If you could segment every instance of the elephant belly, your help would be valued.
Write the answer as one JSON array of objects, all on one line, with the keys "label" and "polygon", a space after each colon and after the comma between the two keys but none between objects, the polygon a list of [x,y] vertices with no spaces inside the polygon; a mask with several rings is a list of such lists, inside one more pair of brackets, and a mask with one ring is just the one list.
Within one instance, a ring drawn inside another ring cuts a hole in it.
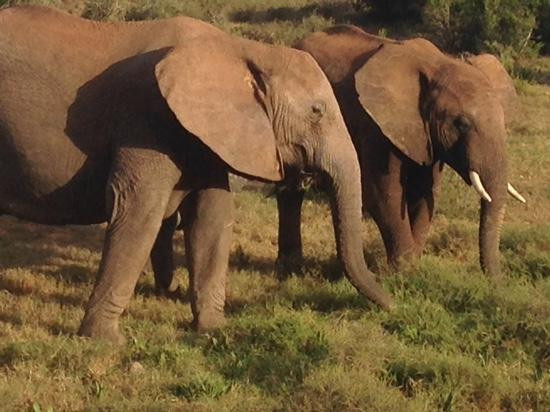
[{"label": "elephant belly", "polygon": [[86,157],[77,150],[67,150],[66,145],[61,144],[43,145],[38,142],[34,145],[14,144],[13,140],[0,136],[0,208],[3,212],[23,219],[45,224],[85,224],[98,223],[105,220],[105,188],[108,170],[108,159]]}]

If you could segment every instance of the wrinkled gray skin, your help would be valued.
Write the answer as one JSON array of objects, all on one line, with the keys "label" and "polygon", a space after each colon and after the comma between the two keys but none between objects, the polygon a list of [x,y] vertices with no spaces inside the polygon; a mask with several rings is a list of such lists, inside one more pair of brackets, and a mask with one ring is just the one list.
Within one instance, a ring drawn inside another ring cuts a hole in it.
[{"label": "wrinkled gray skin", "polygon": [[[295,46],[310,53],[320,65],[332,85],[360,159],[363,193],[363,207],[374,219],[382,235],[389,263],[396,265],[404,258],[410,259],[419,256],[424,247],[433,216],[443,164],[448,164],[470,185],[470,172],[477,172],[492,201],[481,200],[479,235],[480,259],[482,269],[493,277],[500,277],[499,248],[500,231],[504,216],[507,191],[507,175],[505,113],[510,111],[515,93],[512,81],[495,57],[487,55],[473,57],[469,63],[443,54],[431,43],[423,39],[415,39],[399,42],[370,35],[353,26],[342,26],[309,35]],[[300,210],[303,194],[292,185],[287,185],[278,195],[280,221],[279,232],[279,260],[290,266],[301,259]]]},{"label": "wrinkled gray skin", "polygon": [[308,53],[232,37],[205,23],[186,17],[138,23],[95,23],[42,7],[17,7],[0,10],[0,212],[43,224],[91,224],[108,221],[99,273],[78,333],[119,343],[125,341],[119,330],[119,317],[128,304],[143,266],[152,250],[164,220],[169,229],[176,209],[183,203],[188,258],[190,265],[190,295],[196,330],[207,330],[222,325],[224,317],[225,281],[233,220],[233,203],[228,184],[228,171],[269,181],[282,180],[284,171],[309,169],[323,172],[331,183],[338,251],[349,279],[365,296],[387,309],[392,303],[365,265],[359,229],[361,216],[360,173],[356,154],[328,80]]}]

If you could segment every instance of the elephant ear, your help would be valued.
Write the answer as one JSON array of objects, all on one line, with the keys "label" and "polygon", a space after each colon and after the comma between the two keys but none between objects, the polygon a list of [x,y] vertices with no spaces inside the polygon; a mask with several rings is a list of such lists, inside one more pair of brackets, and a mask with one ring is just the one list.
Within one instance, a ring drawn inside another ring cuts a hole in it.
[{"label": "elephant ear", "polygon": [[505,115],[506,120],[508,121],[512,118],[516,108],[517,100],[517,95],[512,78],[509,75],[506,70],[496,56],[489,54],[483,54],[479,55],[470,55],[465,57],[466,62],[480,70],[488,79],[491,85],[502,105]]},{"label": "elephant ear", "polygon": [[265,77],[250,59],[243,57],[243,49],[236,44],[194,40],[173,49],[156,65],[155,74],[160,92],[183,127],[197,137],[234,170],[246,175],[272,181],[277,181],[283,179],[283,171],[276,145],[275,137],[272,126],[261,100],[261,94],[265,87],[263,83]]},{"label": "elephant ear", "polygon": [[362,106],[380,128],[383,134],[403,153],[418,164],[424,165],[433,163],[433,151],[428,128],[421,114],[421,99],[427,85],[428,80],[435,70],[435,60],[445,57],[434,45],[424,39],[415,39],[398,44],[386,43],[355,72],[355,86]]}]

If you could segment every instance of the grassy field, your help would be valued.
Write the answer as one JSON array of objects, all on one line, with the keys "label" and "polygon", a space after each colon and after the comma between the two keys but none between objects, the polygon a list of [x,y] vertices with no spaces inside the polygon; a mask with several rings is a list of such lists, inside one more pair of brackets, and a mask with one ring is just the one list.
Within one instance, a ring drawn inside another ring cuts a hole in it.
[{"label": "grassy field", "polygon": [[[418,265],[391,275],[385,264],[382,243],[373,222],[364,222],[365,253],[369,263],[395,297],[398,309],[390,315],[371,308],[345,280],[329,282],[338,272],[328,205],[314,194],[305,202],[303,227],[306,262],[303,275],[281,280],[274,273],[277,240],[275,199],[251,191],[236,195],[237,213],[229,279],[226,329],[207,335],[197,335],[188,328],[192,315],[185,295],[176,302],[155,297],[150,269],[140,280],[134,298],[121,324],[129,342],[123,349],[75,337],[100,259],[103,227],[48,227],[25,223],[9,217],[0,217],[0,410],[187,410],[404,411],[429,410],[550,411],[550,84],[518,83],[521,106],[510,128],[509,148],[512,182],[528,199],[527,206],[510,201],[501,246],[506,277],[498,286],[486,279],[479,269],[477,251],[477,196],[450,171],[446,172],[439,209],[426,253]],[[350,2],[219,0],[197,0],[185,2],[90,2],[50,1],[73,11],[103,18],[157,17],[178,11],[208,20],[234,33],[285,44],[309,31],[354,19]],[[178,276],[186,290],[187,280],[180,234],[177,243]],[[543,74],[550,74],[550,58],[539,62]]]}]

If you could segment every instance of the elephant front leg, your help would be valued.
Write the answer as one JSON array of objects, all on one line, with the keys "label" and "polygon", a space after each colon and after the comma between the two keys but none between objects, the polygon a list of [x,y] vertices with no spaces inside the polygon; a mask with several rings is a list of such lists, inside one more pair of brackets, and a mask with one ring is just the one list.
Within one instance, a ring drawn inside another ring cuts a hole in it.
[{"label": "elephant front leg", "polygon": [[101,262],[93,291],[86,307],[85,315],[79,330],[79,335],[108,340],[121,345],[125,340],[119,329],[119,319],[122,312],[126,309],[133,294],[138,279],[150,254],[175,186],[181,177],[181,171],[167,156],[156,151],[143,151],[139,145],[137,149],[133,147],[120,147],[115,154],[106,194],[107,213],[110,217],[105,237]]},{"label": "elephant front leg", "polygon": [[380,208],[375,211],[370,211],[380,231],[386,251],[388,263],[394,267],[399,267],[402,261],[416,258],[416,251],[415,242],[411,230],[405,203],[404,199],[390,197],[384,197],[379,203]]},{"label": "elephant front leg", "polygon": [[436,206],[436,198],[439,190],[443,167],[443,162],[437,162],[431,167],[418,167],[409,174],[409,179],[407,183],[407,203],[411,228],[415,243],[415,254],[419,256],[423,251],[428,237]]},{"label": "elephant front leg", "polygon": [[415,257],[415,243],[411,229],[405,196],[405,184],[407,177],[407,169],[400,158],[391,153],[382,169],[369,169],[364,180],[364,201],[370,214],[380,230],[386,251],[388,263],[394,267],[399,267],[402,260],[409,260]]},{"label": "elephant front leg", "polygon": [[155,279],[155,287],[157,294],[169,297],[175,297],[178,295],[179,285],[177,280],[174,276],[173,236],[180,220],[178,211],[171,216],[163,221],[160,229],[152,249],[150,257]]},{"label": "elephant front leg", "polygon": [[287,276],[300,269],[303,260],[303,256],[301,232],[301,211],[304,195],[304,190],[300,188],[299,178],[295,177],[279,187],[277,191],[277,203],[279,220],[278,233],[278,239],[279,247],[277,261],[277,269],[280,275]]},{"label": "elephant front leg", "polygon": [[184,217],[185,225],[185,243],[190,275],[190,290],[191,306],[194,318],[192,327],[199,332],[215,329],[225,324],[224,313],[226,278],[234,219],[233,204],[233,196],[226,181],[225,187],[203,189],[191,194],[192,198],[185,201],[190,208]]},{"label": "elephant front leg", "polygon": [[93,291],[86,308],[86,312],[79,330],[79,335],[108,340],[118,344],[123,344],[125,339],[119,330],[119,317],[126,308],[132,296],[139,276],[146,262],[161,224],[169,194],[169,191],[164,196],[153,191],[149,192],[145,191],[121,190],[116,183],[110,187],[111,202],[113,206],[112,217],[107,228],[99,271]]}]

